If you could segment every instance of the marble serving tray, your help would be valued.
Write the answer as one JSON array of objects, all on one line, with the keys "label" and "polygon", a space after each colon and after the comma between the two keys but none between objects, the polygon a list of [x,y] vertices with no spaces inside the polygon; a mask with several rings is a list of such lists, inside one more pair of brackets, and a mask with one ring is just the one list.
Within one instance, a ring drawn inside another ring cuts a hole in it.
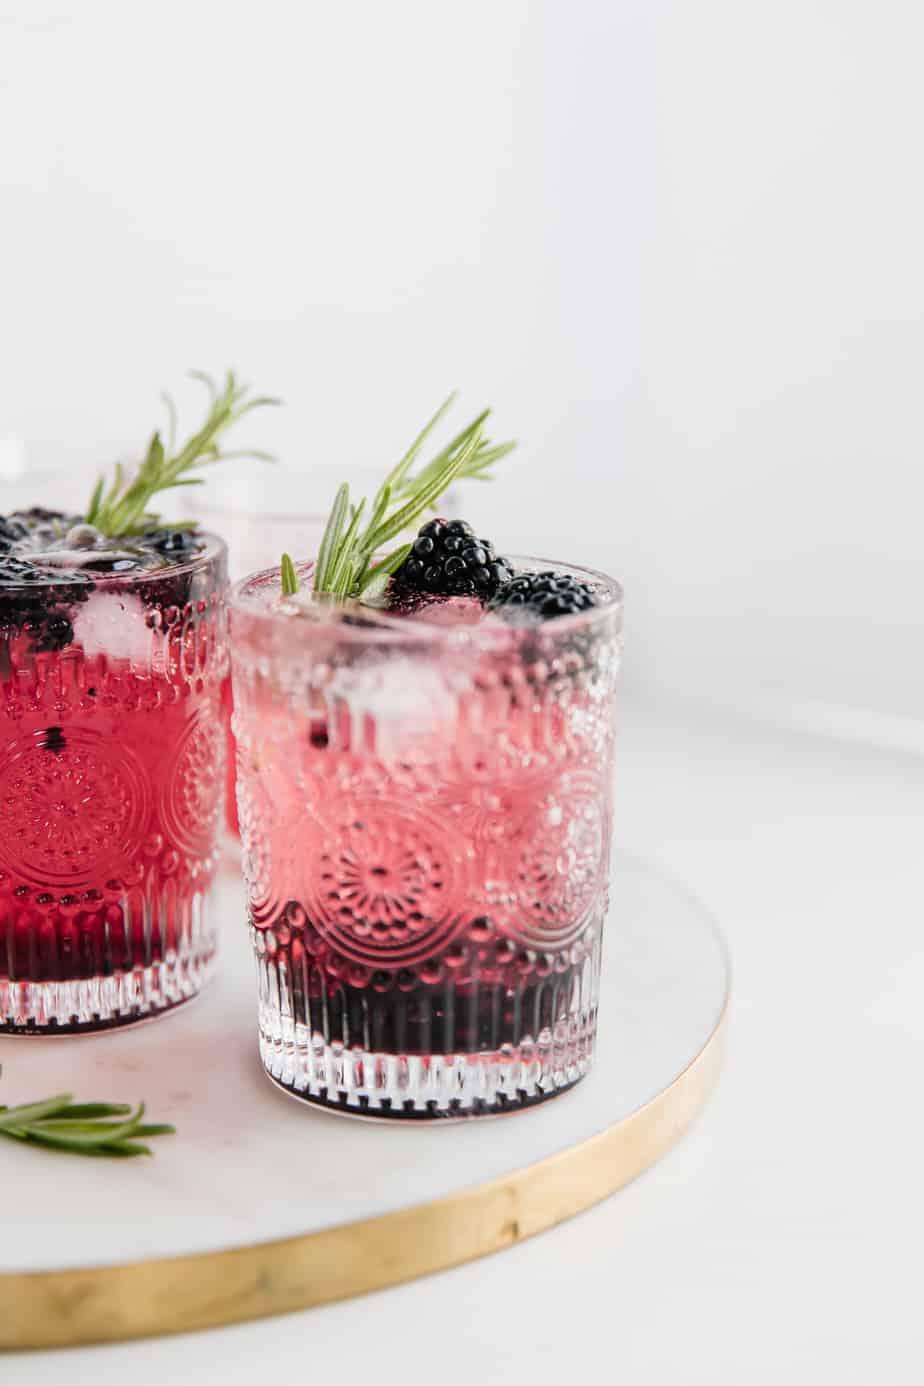
[{"label": "marble serving tray", "polygon": [[150,1025],[83,1038],[0,1038],[0,1101],[11,1104],[69,1090],[78,1100],[147,1101],[149,1120],[175,1122],[178,1135],[157,1139],[153,1159],[122,1161],[80,1159],[0,1142],[0,1177],[7,1193],[0,1246],[0,1349],[60,1345],[187,1331],[309,1307],[430,1273],[501,1248],[553,1225],[614,1192],[672,1148],[705,1102],[720,1070],[730,977],[724,945],[705,909],[650,863],[617,851],[605,957],[597,1060],[592,1075],[556,1100],[500,1118],[417,1125],[344,1119],[290,1099],[266,1079],[256,1054],[254,980],[239,882],[229,869],[219,884],[223,931],[220,973],[199,1000]]}]

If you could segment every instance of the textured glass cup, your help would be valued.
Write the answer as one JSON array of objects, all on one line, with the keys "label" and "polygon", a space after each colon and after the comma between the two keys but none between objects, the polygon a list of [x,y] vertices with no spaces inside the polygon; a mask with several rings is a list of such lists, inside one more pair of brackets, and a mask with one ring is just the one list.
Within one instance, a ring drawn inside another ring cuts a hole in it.
[{"label": "textured glass cup", "polygon": [[[223,789],[224,735],[220,720],[220,691],[227,674],[225,545],[206,535],[207,549],[192,561],[156,572],[92,573],[92,582],[0,583],[0,1032],[43,1034],[103,1029],[149,1018],[198,993],[215,952],[215,926],[208,907]],[[37,619],[23,622],[24,604],[32,602]]]},{"label": "textured glass cup", "polygon": [[[609,867],[615,690],[621,621],[620,588],[599,574],[554,565],[595,586],[601,606],[526,629],[499,621],[446,625],[379,615],[343,617],[335,608],[280,606],[278,569],[256,575],[232,588],[230,609],[239,803],[252,940],[258,971],[260,1053],[276,1082],[309,1101],[368,1116],[420,1119],[485,1114],[526,1106],[571,1087],[592,1064]],[[523,571],[552,566],[515,559]]]}]

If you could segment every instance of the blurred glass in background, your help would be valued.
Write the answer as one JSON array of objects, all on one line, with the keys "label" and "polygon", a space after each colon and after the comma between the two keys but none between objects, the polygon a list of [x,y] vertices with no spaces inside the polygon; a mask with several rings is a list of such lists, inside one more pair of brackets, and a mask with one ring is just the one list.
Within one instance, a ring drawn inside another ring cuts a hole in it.
[{"label": "blurred glass in background", "polygon": [[[385,466],[323,467],[309,469],[281,463],[224,463],[207,473],[204,486],[188,489],[183,499],[186,517],[197,520],[202,528],[221,535],[229,546],[229,573],[233,582],[251,573],[279,564],[281,553],[288,552],[297,560],[312,558],[316,552],[338,487],[344,480],[350,485],[352,498],[372,497],[385,477]],[[440,512],[452,517],[457,514],[456,495],[451,491],[440,500]]]}]

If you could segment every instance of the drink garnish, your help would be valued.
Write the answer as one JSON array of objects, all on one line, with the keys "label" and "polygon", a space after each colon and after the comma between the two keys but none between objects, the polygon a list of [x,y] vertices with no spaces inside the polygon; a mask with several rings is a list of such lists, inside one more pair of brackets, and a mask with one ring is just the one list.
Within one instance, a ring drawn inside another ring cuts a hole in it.
[{"label": "drink garnish", "polygon": [[537,573],[521,573],[502,585],[488,603],[490,608],[497,611],[507,620],[514,624],[526,623],[536,619],[547,619],[562,615],[574,615],[591,608],[597,604],[597,596],[589,585],[567,574],[548,570]]},{"label": "drink garnish", "polygon": [[494,596],[515,575],[507,559],[498,556],[490,540],[477,537],[472,526],[462,519],[448,520],[434,518],[421,527],[407,558],[395,575],[396,588],[409,593],[418,593],[433,596],[464,596],[477,597],[484,601]]},{"label": "drink garnish", "polygon": [[132,477],[127,477],[121,464],[116,464],[112,481],[107,489],[103,475],[98,478],[85,517],[86,522],[108,538],[142,535],[161,526],[160,516],[147,508],[153,496],[168,489],[202,484],[204,479],[190,474],[201,467],[237,457],[272,460],[271,455],[256,448],[227,451],[223,446],[223,436],[239,420],[256,408],[281,403],[277,398],[255,395],[228,370],[220,387],[206,373],[195,371],[189,373],[206,386],[211,399],[204,423],[179,446],[177,438],[177,410],[170,395],[163,396],[168,412],[167,443],[163,441],[159,430],[153,434],[144,458]]},{"label": "drink garnish", "polygon": [[141,1102],[134,1112],[130,1105],[103,1103],[75,1103],[70,1094],[61,1094],[45,1100],[12,1107],[0,1106],[0,1135],[27,1143],[78,1155],[122,1158],[153,1154],[151,1148],[142,1142],[146,1139],[175,1132],[173,1125],[144,1123],[145,1105]]},{"label": "drink garnish", "polygon": [[[450,485],[458,479],[490,480],[494,464],[517,446],[512,440],[494,446],[483,434],[483,425],[490,411],[484,410],[417,472],[412,469],[426,440],[457,398],[454,391],[442,404],[384,480],[368,506],[365,498],[352,502],[349,486],[344,482],[337,491],[314,566],[313,592],[342,601],[359,599],[372,606],[379,602],[391,578],[411,555],[412,543],[404,543],[374,562],[375,555],[414,524],[426,511],[431,510]],[[292,596],[298,589],[298,577],[290,556],[283,555],[283,595]]]}]

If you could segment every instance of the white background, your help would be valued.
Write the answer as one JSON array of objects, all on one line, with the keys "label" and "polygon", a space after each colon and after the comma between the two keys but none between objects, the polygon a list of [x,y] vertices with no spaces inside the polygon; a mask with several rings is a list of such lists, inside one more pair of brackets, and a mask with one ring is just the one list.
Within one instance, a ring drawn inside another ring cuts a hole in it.
[{"label": "white background", "polygon": [[390,458],[454,384],[472,411],[491,401],[499,434],[523,440],[492,495],[475,499],[503,547],[591,561],[624,577],[632,613],[632,677],[670,693],[695,689],[815,699],[917,717],[924,669],[918,614],[924,568],[921,379],[924,207],[920,174],[922,9],[914,0],[757,0],[393,3],[46,3],[1,2],[0,60],[3,202],[0,224],[0,434],[23,437],[36,463],[104,462],[138,446],[157,417],[155,390],[194,364],[217,370],[227,361],[290,404],[257,430],[288,459],[308,466]]},{"label": "white background", "polygon": [[[357,1323],[386,1323],[387,1304],[449,1320],[457,1291],[471,1307],[535,1282],[587,1316],[589,1337],[650,1381],[802,1379],[883,1382],[920,1379],[900,1251],[918,1194],[904,1155],[917,1130],[897,1077],[922,1041],[906,979],[920,963],[918,858],[924,592],[922,356],[924,209],[920,168],[924,11],[915,0],[680,0],[423,3],[7,3],[0,0],[0,437],[43,466],[102,462],[136,447],[152,425],[157,390],[191,365],[237,367],[289,404],[254,430],[289,460],[308,467],[390,459],[451,385],[472,411],[491,401],[498,435],[522,439],[499,482],[466,505],[503,548],[591,562],[622,577],[629,597],[628,695],[643,712],[627,755],[623,837],[681,871],[718,912],[739,962],[739,1038],[726,1089],[689,1144],[620,1201],[508,1258],[301,1323],[333,1349],[341,1324],[358,1362]],[[478,1330],[482,1380],[542,1380],[555,1348],[547,1334],[528,1377],[502,1327]],[[93,1369],[137,1370],[146,1348],[93,1356]],[[783,743],[745,725],[756,714],[803,728]],[[231,1357],[229,1337],[197,1340],[211,1363]],[[272,1341],[280,1326],[240,1330],[238,1347]],[[665,699],[714,708],[656,720]]]}]

